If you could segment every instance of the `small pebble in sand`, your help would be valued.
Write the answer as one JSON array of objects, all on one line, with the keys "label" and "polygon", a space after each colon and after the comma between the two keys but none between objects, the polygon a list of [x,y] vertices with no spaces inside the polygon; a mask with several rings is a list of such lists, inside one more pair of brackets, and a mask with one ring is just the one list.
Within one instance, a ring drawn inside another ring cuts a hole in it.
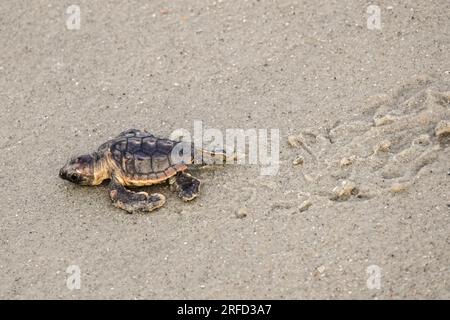
[{"label": "small pebble in sand", "polygon": [[340,161],[340,167],[345,167],[351,165],[356,160],[356,156],[355,155],[351,155],[353,156],[342,158]]},{"label": "small pebble in sand", "polygon": [[402,183],[396,182],[398,183],[395,183],[391,186],[390,191],[393,193],[399,193],[407,191],[408,185],[407,183]]},{"label": "small pebble in sand", "polygon": [[385,140],[377,144],[374,148],[374,153],[377,154],[379,152],[385,152],[389,151],[389,150],[391,146],[391,141],[387,140]]},{"label": "small pebble in sand", "polygon": [[435,129],[435,135],[440,139],[442,139],[450,135],[450,121],[442,120],[437,125]]},{"label": "small pebble in sand", "polygon": [[244,208],[239,208],[235,213],[236,217],[240,219],[247,217],[248,213],[247,208],[243,207]]},{"label": "small pebble in sand", "polygon": [[298,156],[293,160],[292,164],[293,162],[293,165],[303,165],[304,163],[304,158],[302,156]]},{"label": "small pebble in sand", "polygon": [[292,135],[288,136],[288,142],[291,147],[299,147],[305,143],[305,141],[304,137],[300,134],[298,135]]},{"label": "small pebble in sand", "polygon": [[312,206],[312,202],[308,199],[308,200],[303,201],[301,205],[299,207],[299,212],[303,212],[307,210]]},{"label": "small pebble in sand", "polygon": [[338,186],[334,188],[332,192],[333,194],[330,199],[334,201],[343,201],[347,200],[352,196],[357,195],[359,191],[358,190],[355,183],[351,181],[344,180],[341,184],[341,186]]}]

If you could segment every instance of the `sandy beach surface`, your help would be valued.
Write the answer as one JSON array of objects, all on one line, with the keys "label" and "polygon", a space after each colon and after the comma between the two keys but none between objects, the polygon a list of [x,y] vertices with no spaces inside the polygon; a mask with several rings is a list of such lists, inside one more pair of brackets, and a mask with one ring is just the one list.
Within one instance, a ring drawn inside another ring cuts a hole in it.
[{"label": "sandy beach surface", "polygon": [[[449,0],[368,2],[355,0],[247,1],[216,0],[196,1],[10,1],[0,1],[0,299],[78,299],[109,298],[118,299],[197,298],[356,299],[450,298],[450,4]],[[91,152],[103,142],[129,128],[141,128],[166,138],[178,127],[193,131],[194,121],[202,121],[203,128],[279,129],[279,170],[273,175],[261,175],[261,164],[231,165],[194,172],[203,182],[200,196],[189,204],[182,201],[164,185],[143,189],[162,193],[168,198],[165,206],[148,214],[129,214],[112,206],[105,184],[95,187],[80,187],[58,178],[58,171],[71,156]],[[80,9],[80,25],[66,23],[72,16],[65,11],[73,4]],[[381,25],[367,26],[367,19],[378,12],[368,11],[368,5],[378,5]],[[75,273],[79,274],[79,289],[67,283]]]}]

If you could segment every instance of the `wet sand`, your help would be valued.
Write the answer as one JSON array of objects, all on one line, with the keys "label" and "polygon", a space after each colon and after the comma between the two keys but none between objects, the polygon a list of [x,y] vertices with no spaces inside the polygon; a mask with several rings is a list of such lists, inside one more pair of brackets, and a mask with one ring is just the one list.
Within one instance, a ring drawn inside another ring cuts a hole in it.
[{"label": "wet sand", "polygon": [[[322,298],[395,299],[450,298],[450,150],[447,136],[436,131],[441,122],[450,121],[450,5],[448,1],[378,1],[381,11],[382,30],[367,29],[367,4],[356,1],[213,1],[76,1],[81,10],[80,30],[67,30],[65,10],[72,2],[49,1],[0,2],[0,177],[2,200],[0,211],[0,299],[62,298],[66,299],[95,298],[134,299],[183,298]],[[58,170],[72,155],[93,151],[104,141],[129,128],[141,128],[163,137],[180,127],[192,131],[194,122],[201,120],[205,128],[280,129],[280,168],[275,176],[261,176],[259,165],[232,165],[194,173],[203,181],[201,195],[191,203],[184,203],[164,185],[143,189],[166,194],[168,204],[150,214],[127,214],[111,205],[106,185],[82,188],[59,179]],[[77,265],[81,273],[80,289],[70,290],[66,284],[68,266]],[[374,281],[370,270],[380,270],[379,282]],[[299,157],[303,164],[292,164]]]}]

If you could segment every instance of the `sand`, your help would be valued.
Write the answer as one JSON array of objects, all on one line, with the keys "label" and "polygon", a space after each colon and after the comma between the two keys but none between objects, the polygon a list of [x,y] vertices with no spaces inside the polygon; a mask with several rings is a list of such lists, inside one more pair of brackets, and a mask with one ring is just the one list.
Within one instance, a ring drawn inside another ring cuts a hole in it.
[{"label": "sand", "polygon": [[[354,0],[256,1],[77,1],[0,2],[0,181],[2,198],[0,209],[0,299],[101,298],[125,299],[190,298],[397,299],[450,298],[450,150],[445,127],[450,119],[450,3],[446,0],[424,1],[376,1],[381,10],[382,30],[369,30],[366,24],[368,3]],[[58,178],[58,170],[71,156],[92,151],[103,142],[128,128],[142,128],[164,137],[179,127],[192,130],[194,121],[200,120],[206,128],[280,129],[280,169],[275,176],[261,176],[259,165],[232,165],[194,173],[203,181],[201,196],[191,203],[183,203],[165,185],[145,189],[167,195],[167,205],[149,214],[127,214],[111,205],[105,184],[97,187],[78,187]],[[65,9],[73,3],[81,8],[80,30],[67,30]],[[80,270],[79,290],[67,284],[68,271]],[[289,137],[303,137],[304,144],[291,146]]]}]

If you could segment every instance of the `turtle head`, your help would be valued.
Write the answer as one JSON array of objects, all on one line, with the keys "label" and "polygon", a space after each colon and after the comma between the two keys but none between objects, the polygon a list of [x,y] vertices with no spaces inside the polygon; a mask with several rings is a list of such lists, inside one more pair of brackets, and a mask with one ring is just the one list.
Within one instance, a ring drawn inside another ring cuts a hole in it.
[{"label": "turtle head", "polygon": [[87,155],[83,155],[73,158],[67,162],[65,166],[60,169],[59,175],[61,178],[77,184],[84,185],[91,185],[95,184],[95,170],[96,156],[89,154]]}]

